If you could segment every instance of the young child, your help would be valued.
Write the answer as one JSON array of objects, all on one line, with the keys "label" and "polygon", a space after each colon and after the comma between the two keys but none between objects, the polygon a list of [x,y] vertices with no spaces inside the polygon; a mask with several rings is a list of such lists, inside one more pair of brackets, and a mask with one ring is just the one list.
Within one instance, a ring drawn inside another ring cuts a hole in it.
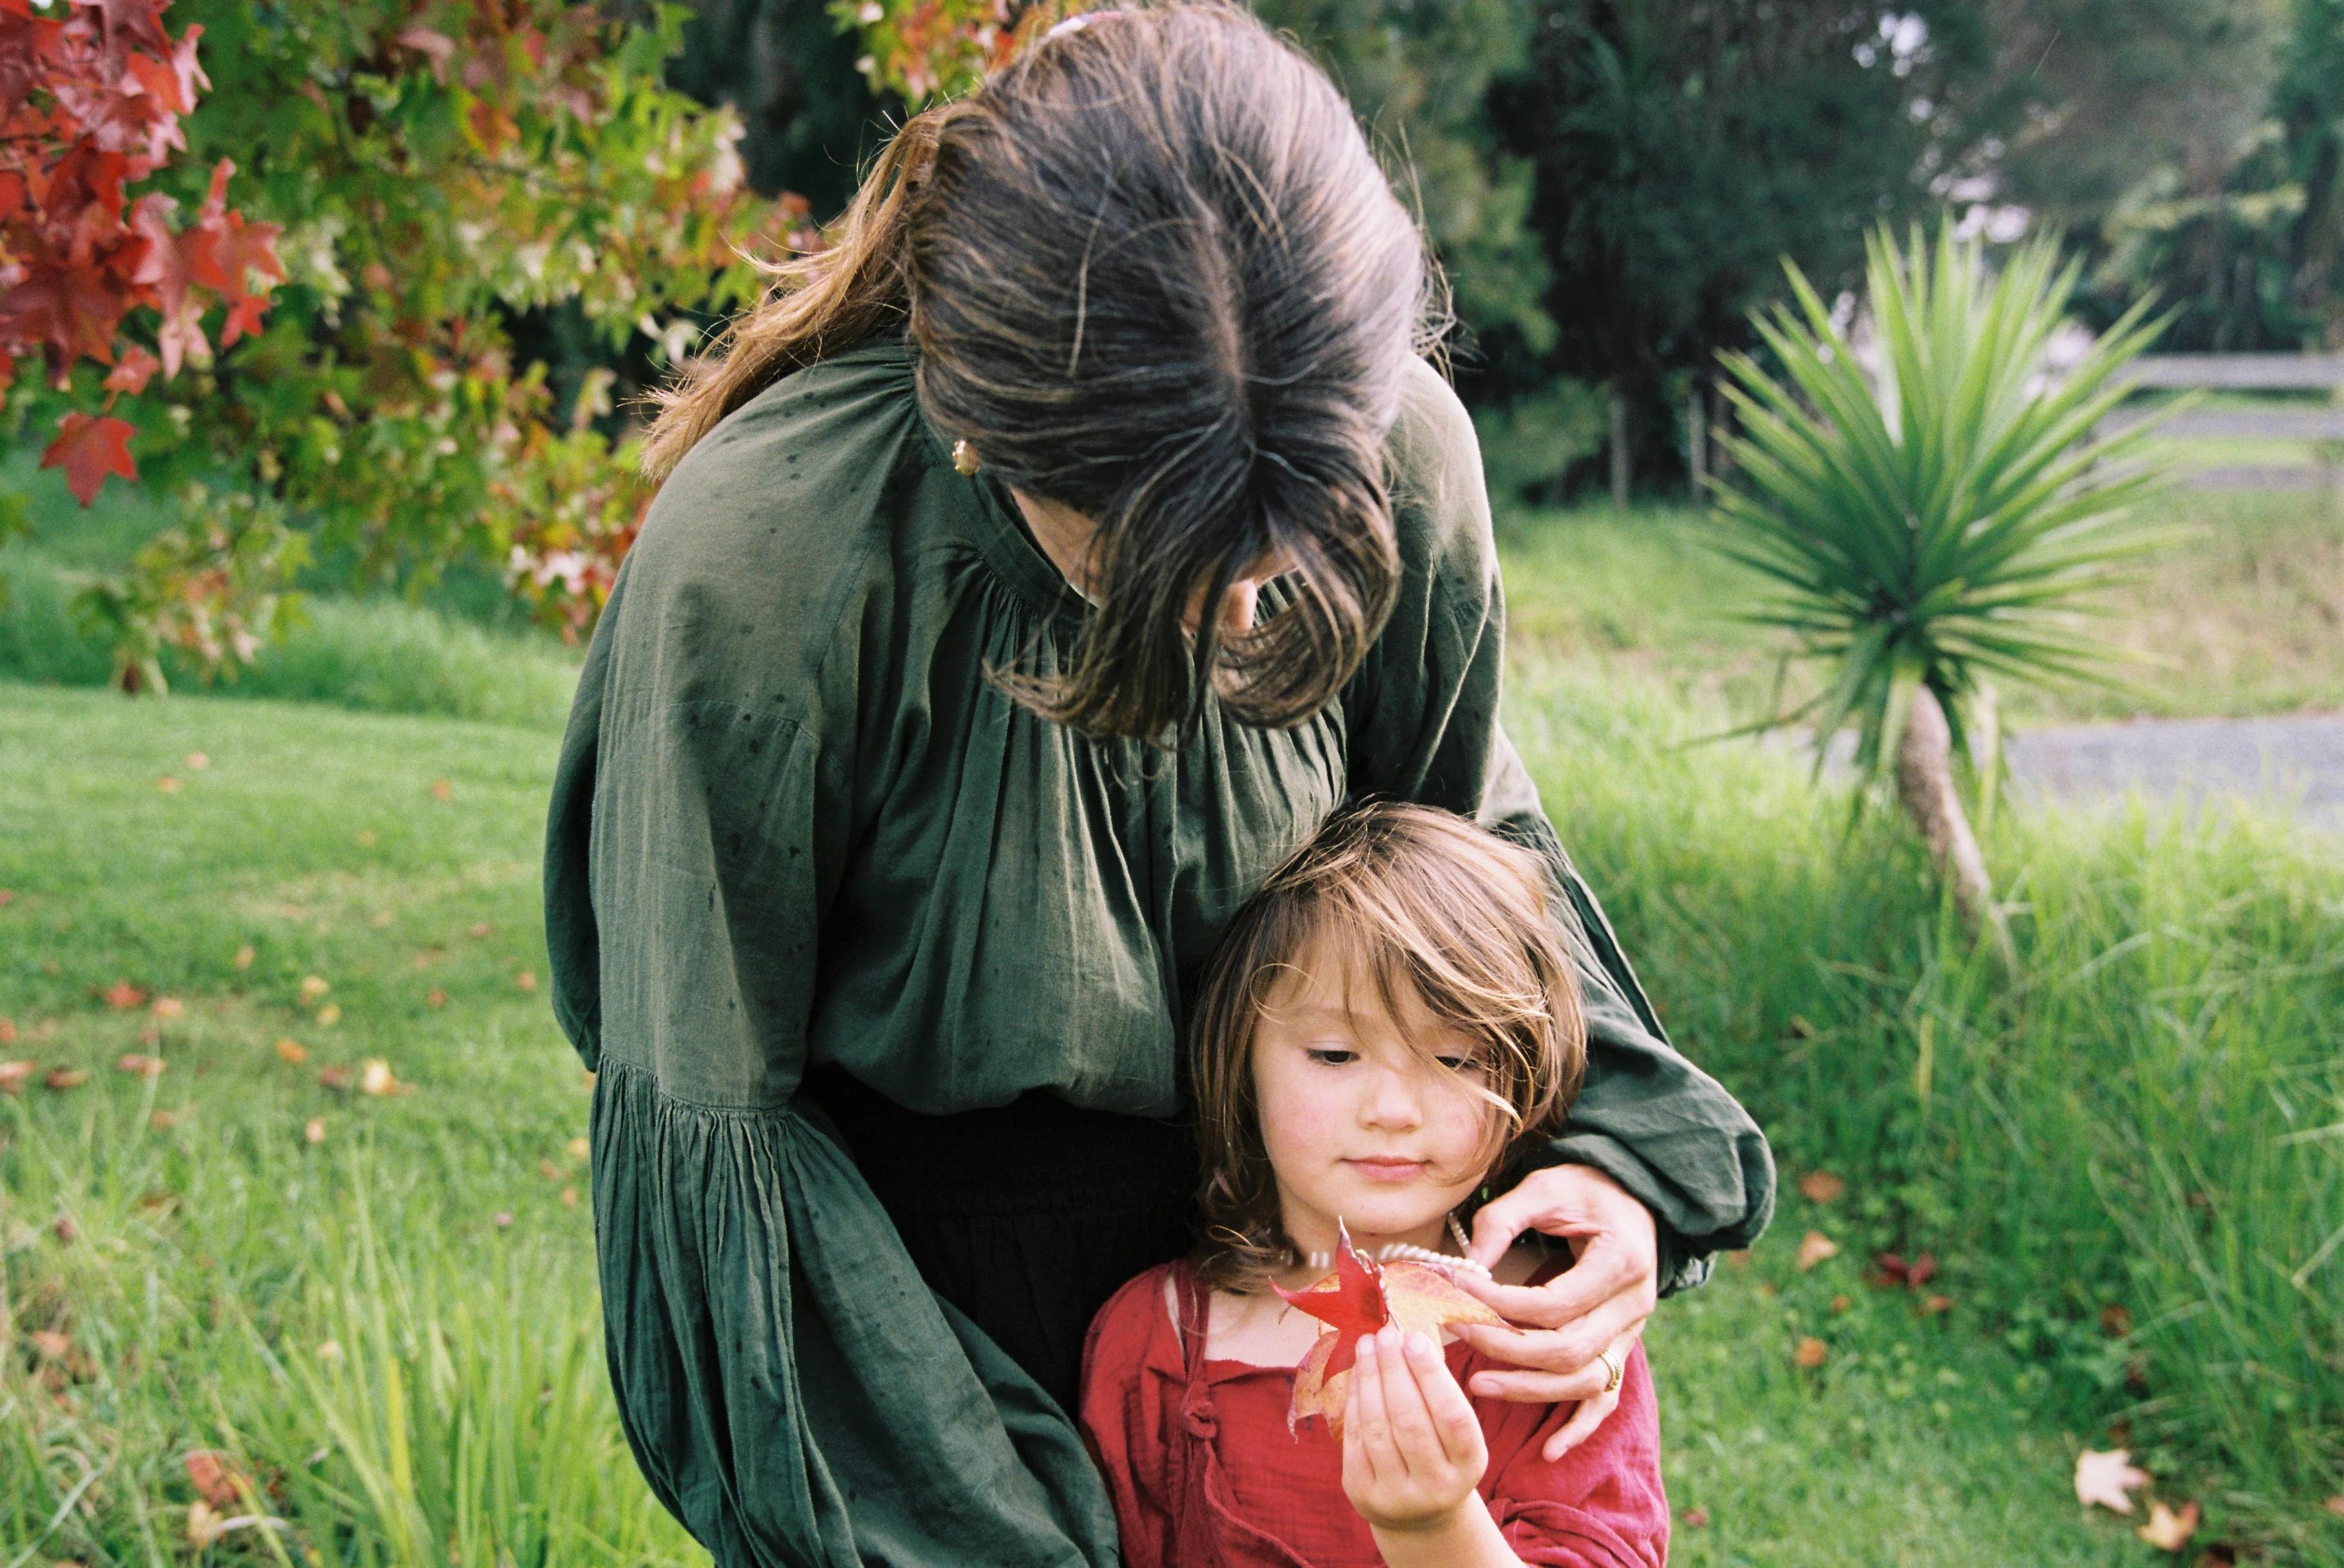
[{"label": "young child", "polygon": [[[1465,1252],[1457,1210],[1494,1181],[1512,1153],[1559,1126],[1582,1074],[1584,1045],[1574,971],[1536,858],[1460,818],[1421,807],[1375,805],[1342,813],[1273,875],[1233,925],[1206,978],[1195,1022],[1193,1067],[1206,1164],[1204,1249],[1128,1282],[1094,1320],[1085,1357],[1081,1424],[1114,1493],[1128,1568],[1477,1568],[1521,1563],[1656,1568],[1666,1559],[1669,1516],[1659,1472],[1657,1410],[1641,1347],[1627,1359],[1619,1405],[1585,1442],[1550,1462],[1541,1451],[1576,1409],[1468,1396],[1473,1374],[1501,1363],[1391,1328],[1359,1340],[1339,1440],[1319,1419],[1288,1428],[1296,1371],[1323,1328],[1270,1288],[1301,1290],[1329,1273],[1340,1227],[1367,1258]],[[1568,1266],[1568,1258],[1518,1245],[1493,1272],[1501,1284],[1537,1284]]]}]

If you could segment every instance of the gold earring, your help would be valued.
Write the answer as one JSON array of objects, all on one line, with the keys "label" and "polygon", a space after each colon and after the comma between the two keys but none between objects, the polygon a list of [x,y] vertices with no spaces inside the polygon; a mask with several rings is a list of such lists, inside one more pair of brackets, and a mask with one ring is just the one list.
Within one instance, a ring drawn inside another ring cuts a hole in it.
[{"label": "gold earring", "polygon": [[981,462],[976,451],[966,439],[958,439],[954,444],[951,452],[953,465],[957,472],[964,476],[972,476],[980,470]]}]

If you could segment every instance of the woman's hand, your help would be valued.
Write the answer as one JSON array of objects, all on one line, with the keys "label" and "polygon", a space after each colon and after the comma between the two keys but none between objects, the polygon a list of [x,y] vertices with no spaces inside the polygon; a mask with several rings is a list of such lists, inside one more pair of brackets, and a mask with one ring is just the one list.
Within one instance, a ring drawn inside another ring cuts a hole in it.
[{"label": "woman's hand", "polygon": [[1612,1369],[1623,1367],[1657,1300],[1657,1238],[1654,1219],[1643,1204],[1601,1171],[1586,1166],[1557,1166],[1532,1172],[1510,1191],[1484,1205],[1476,1219],[1470,1257],[1493,1269],[1521,1234],[1532,1229],[1571,1240],[1577,1260],[1571,1270],[1537,1288],[1503,1286],[1460,1275],[1460,1283],[1518,1327],[1457,1324],[1451,1330],[1485,1355],[1523,1370],[1478,1372],[1472,1380],[1473,1394],[1518,1401],[1578,1404],[1569,1421],[1549,1440],[1543,1453],[1551,1462],[1591,1435],[1619,1401]]}]

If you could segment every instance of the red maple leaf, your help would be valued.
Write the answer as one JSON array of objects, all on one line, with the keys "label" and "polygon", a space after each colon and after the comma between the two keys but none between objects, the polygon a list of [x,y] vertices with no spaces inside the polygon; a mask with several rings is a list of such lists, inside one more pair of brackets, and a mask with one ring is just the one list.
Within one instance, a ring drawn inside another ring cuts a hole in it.
[{"label": "red maple leaf", "polygon": [[108,416],[97,417],[76,410],[63,416],[59,435],[43,453],[40,468],[63,467],[69,488],[85,507],[89,504],[100,490],[108,472],[134,481],[138,472],[126,443],[135,429],[127,421]]},{"label": "red maple leaf", "polygon": [[1289,1304],[1325,1323],[1339,1336],[1321,1374],[1329,1378],[1349,1370],[1354,1363],[1359,1337],[1378,1331],[1390,1320],[1379,1265],[1358,1253],[1351,1244],[1346,1229],[1339,1219],[1339,1245],[1336,1273],[1304,1291],[1288,1291],[1272,1282],[1272,1289]]},{"label": "red maple leaf", "polygon": [[138,47],[161,55],[168,55],[172,44],[158,16],[169,0],[99,0],[108,42],[117,44],[125,38]]},{"label": "red maple leaf", "polygon": [[1441,1265],[1409,1259],[1380,1266],[1356,1252],[1339,1221],[1338,1271],[1306,1290],[1292,1293],[1272,1284],[1283,1300],[1329,1325],[1298,1368],[1288,1414],[1289,1431],[1312,1416],[1320,1417],[1338,1438],[1359,1340],[1389,1323],[1409,1333],[1424,1333],[1439,1344],[1446,1325],[1464,1321],[1502,1326],[1503,1318],[1460,1287]]},{"label": "red maple leaf", "polygon": [[129,302],[106,274],[84,267],[36,265],[23,280],[0,297],[0,334],[28,348],[36,344],[44,349],[53,379],[63,378],[76,359],[85,355],[101,363],[111,364],[114,332]]},{"label": "red maple leaf", "polygon": [[161,366],[154,355],[142,347],[134,344],[125,351],[118,363],[105,379],[104,386],[107,390],[125,390],[135,396],[143,392],[153,375]]}]

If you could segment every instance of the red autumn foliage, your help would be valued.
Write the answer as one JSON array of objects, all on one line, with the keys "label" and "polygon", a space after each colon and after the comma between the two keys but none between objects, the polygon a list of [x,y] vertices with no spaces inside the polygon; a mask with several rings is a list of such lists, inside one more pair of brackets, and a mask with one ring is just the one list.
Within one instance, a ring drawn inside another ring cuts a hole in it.
[{"label": "red autumn foliage", "polygon": [[[184,224],[169,195],[129,192],[187,146],[179,122],[207,82],[197,62],[197,25],[173,39],[160,19],[168,0],[76,0],[37,10],[31,0],[0,0],[0,389],[13,382],[18,359],[39,354],[51,384],[67,389],[75,365],[85,359],[110,368],[101,412],[68,411],[42,466],[64,467],[72,491],[86,505],[110,473],[135,480],[130,424],[109,414],[118,395],[141,391],[157,369],[172,378],[188,357],[210,353],[201,319],[215,303],[227,309],[218,334],[222,348],[258,329],[271,285],[287,276],[275,250],[278,226],[248,222],[225,201],[232,164],[216,165],[205,205]],[[156,351],[126,338],[126,321],[142,309],[157,311]]]}]

